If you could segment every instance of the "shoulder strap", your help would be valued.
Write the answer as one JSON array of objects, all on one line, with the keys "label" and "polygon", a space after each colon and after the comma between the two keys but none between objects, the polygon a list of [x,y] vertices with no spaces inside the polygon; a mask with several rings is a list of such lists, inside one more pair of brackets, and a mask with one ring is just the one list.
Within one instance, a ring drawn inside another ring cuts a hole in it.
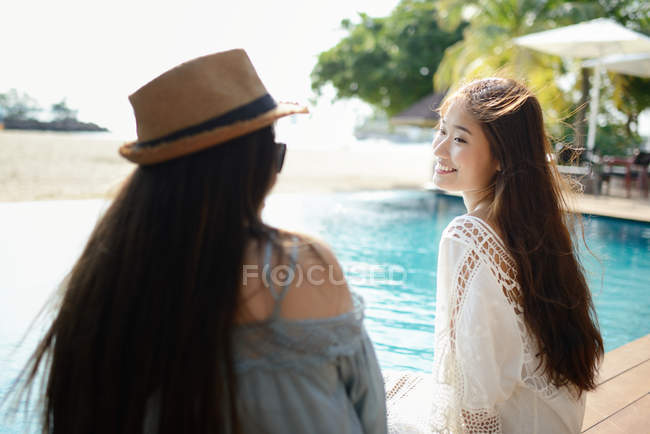
[{"label": "shoulder strap", "polygon": [[272,267],[271,262],[272,256],[272,252],[274,236],[272,234],[267,241],[264,258],[263,272],[265,275],[265,282],[268,286],[273,298],[277,300],[278,296],[273,282],[272,275]]},{"label": "shoulder strap", "polygon": [[[271,263],[272,256],[273,236],[268,240],[265,253],[264,266],[265,279],[272,295],[276,302],[271,318],[276,318],[279,314],[282,302],[291,284],[296,278],[296,267],[298,252],[298,248],[297,237],[292,237],[293,244],[290,255],[290,265],[278,265],[273,267]],[[281,286],[280,292],[277,291],[276,284]]]}]

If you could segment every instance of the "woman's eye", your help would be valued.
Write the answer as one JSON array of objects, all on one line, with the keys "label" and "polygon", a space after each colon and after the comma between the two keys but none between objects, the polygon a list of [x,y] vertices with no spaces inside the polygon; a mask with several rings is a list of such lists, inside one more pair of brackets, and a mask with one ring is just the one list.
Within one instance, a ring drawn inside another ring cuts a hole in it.
[{"label": "woman's eye", "polygon": [[454,140],[461,143],[466,143],[468,142],[464,139],[459,137],[456,137]]},{"label": "woman's eye", "polygon": [[446,131],[442,129],[440,129],[439,132],[440,135],[446,135]]}]

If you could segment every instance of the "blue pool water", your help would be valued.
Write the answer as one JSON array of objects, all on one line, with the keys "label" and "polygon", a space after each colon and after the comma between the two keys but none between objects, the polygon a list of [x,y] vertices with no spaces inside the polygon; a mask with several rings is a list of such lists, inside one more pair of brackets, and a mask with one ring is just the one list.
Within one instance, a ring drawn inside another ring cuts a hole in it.
[{"label": "blue pool water", "polygon": [[[268,197],[263,217],[271,224],[316,235],[328,242],[337,254],[352,288],[363,295],[366,301],[366,324],[383,368],[429,371],[432,357],[437,248],[441,232],[452,218],[465,212],[461,199],[419,191],[372,192],[324,194],[276,194]],[[4,396],[9,384],[25,361],[42,329],[36,327],[21,346],[16,347],[31,321],[78,255],[97,218],[107,205],[103,200],[0,204],[0,397]],[[595,217],[584,219],[585,238],[598,260],[583,254],[607,351],[650,333],[650,224]],[[24,432],[23,426],[0,420],[0,433]]]},{"label": "blue pool water", "polygon": [[[416,191],[354,193],[301,197],[277,197],[275,204],[284,210],[293,209],[298,212],[297,221],[306,232],[317,234],[331,244],[348,276],[352,287],[363,295],[367,303],[367,327],[376,347],[382,367],[428,371],[433,357],[432,351],[437,253],[438,244],[442,230],[456,216],[466,212],[461,198]],[[607,351],[650,333],[650,224],[599,217],[588,216],[583,219],[585,240],[593,255],[582,248],[582,258],[586,269]],[[271,222],[280,224],[286,213],[270,209],[267,214]],[[406,269],[406,278],[395,272],[393,280],[384,279],[391,269]],[[372,278],[372,267],[378,268],[379,278]]]}]

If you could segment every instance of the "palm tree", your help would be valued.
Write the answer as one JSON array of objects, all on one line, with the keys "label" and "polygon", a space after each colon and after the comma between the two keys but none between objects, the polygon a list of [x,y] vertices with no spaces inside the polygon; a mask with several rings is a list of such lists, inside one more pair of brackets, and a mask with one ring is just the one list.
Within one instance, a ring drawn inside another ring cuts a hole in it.
[{"label": "palm tree", "polygon": [[469,21],[462,40],[448,48],[434,76],[434,86],[438,91],[475,78],[497,74],[525,80],[536,93],[543,107],[553,133],[560,133],[559,120],[567,119],[573,106],[566,90],[561,90],[559,84],[564,82],[566,87],[580,85],[577,63],[565,63],[558,57],[535,52],[515,45],[512,41],[515,37],[597,17],[603,14],[602,7],[595,1],[568,2],[557,0],[439,0],[437,4],[439,13],[444,26],[456,27],[463,19]]}]

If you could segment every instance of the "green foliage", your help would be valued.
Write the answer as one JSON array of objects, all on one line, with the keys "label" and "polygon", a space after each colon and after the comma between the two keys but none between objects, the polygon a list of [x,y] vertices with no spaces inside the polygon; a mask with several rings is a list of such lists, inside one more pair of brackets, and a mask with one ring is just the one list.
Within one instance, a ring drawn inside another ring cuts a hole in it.
[{"label": "green foliage", "polygon": [[76,119],[77,111],[72,109],[68,107],[65,98],[59,102],[52,105],[51,107],[51,111],[53,115],[55,120]]},{"label": "green foliage", "polygon": [[596,154],[602,155],[619,156],[631,155],[632,151],[640,146],[642,139],[638,134],[633,133],[629,137],[626,125],[622,124],[609,123],[606,125],[598,128],[594,150]]},{"label": "green foliage", "polygon": [[28,118],[35,113],[42,111],[35,99],[25,93],[18,93],[17,89],[12,89],[5,94],[0,94],[0,110],[3,114],[5,119],[24,120]]},{"label": "green foliage", "polygon": [[[31,120],[35,114],[42,111],[36,100],[25,92],[19,92],[15,89],[11,89],[10,91],[4,94],[0,94],[0,118],[9,121],[22,121]],[[77,111],[69,108],[65,98],[59,102],[52,105],[50,110],[55,121],[72,120],[76,120]]]},{"label": "green foliage", "polygon": [[650,32],[650,3],[642,0],[581,0],[587,3],[598,3],[601,7],[603,11],[602,16],[611,18],[631,29],[635,31],[647,34]]},{"label": "green foliage", "polygon": [[[572,122],[575,111],[580,80],[574,79],[576,86],[573,92],[565,92],[556,85],[562,79],[579,74],[579,60],[567,65],[560,58],[515,46],[512,41],[515,37],[601,17],[611,18],[634,30],[646,33],[650,32],[650,3],[636,0],[578,0],[574,1],[552,0],[440,0],[437,4],[441,20],[453,27],[463,16],[469,20],[469,25],[465,30],[463,39],[448,49],[435,75],[435,85],[437,89],[442,89],[480,77],[492,75],[504,75],[525,80],[535,92],[544,108],[548,129],[556,136],[572,135],[571,127],[567,128],[559,121]],[[628,77],[618,75],[612,80],[615,90],[613,95],[615,107],[628,117],[626,127],[622,131],[631,141],[636,133],[636,121],[647,97],[649,80],[635,78],[631,84]]]},{"label": "green foliage", "polygon": [[558,78],[567,73],[565,66],[559,57],[547,55],[514,45],[513,39],[522,35],[570,24],[576,20],[594,18],[601,9],[599,5],[555,0],[440,0],[437,5],[441,18],[448,17],[447,22],[452,25],[463,16],[469,20],[469,25],[465,30],[463,39],[448,49],[435,75],[435,89],[447,88],[478,78],[495,75],[509,77],[525,81],[536,93],[544,110],[548,128],[552,134],[560,136],[564,133],[559,121],[567,119],[572,109],[572,102],[569,96],[557,86]]},{"label": "green foliage", "polygon": [[638,124],[638,117],[641,112],[650,107],[650,79],[646,79],[626,75],[612,74],[610,78],[614,86],[612,99],[616,108],[626,116],[625,130],[625,134],[628,138],[632,139],[636,133]]},{"label": "green foliage", "polygon": [[[641,140],[638,134],[638,116],[644,110],[650,108],[650,79],[618,74],[610,73],[609,77],[613,85],[612,100],[616,109],[620,111],[626,118],[625,123],[620,125],[612,123],[613,128],[617,130],[615,136],[618,136],[618,142],[622,142],[621,137],[626,138],[622,141],[627,144],[627,151],[638,146]],[[598,0],[605,12],[605,16],[612,18],[631,29],[650,36],[650,2],[633,0]]]},{"label": "green foliage", "polygon": [[436,70],[446,48],[461,38],[462,26],[451,31],[444,31],[438,27],[434,1],[402,0],[389,17],[373,18],[365,14],[359,14],[360,23],[343,20],[341,25],[349,34],[333,48],[320,54],[317,64],[312,73],[312,87],[318,94],[326,84],[331,83],[336,90],[337,98],[357,97],[391,115],[398,113],[433,91],[432,76]]},{"label": "green foliage", "polygon": [[[633,30],[650,35],[650,2],[635,0],[402,0],[390,16],[385,18],[372,18],[362,13],[358,24],[346,19],[340,24],[349,34],[338,45],[320,55],[312,76],[312,88],[318,92],[328,83],[333,84],[339,98],[358,97],[392,116],[431,92],[431,76],[436,90],[443,91],[473,79],[493,75],[500,75],[524,80],[536,93],[544,110],[549,132],[563,142],[575,134],[572,125],[580,114],[576,111],[581,96],[580,60],[566,62],[559,58],[514,45],[513,39],[518,36],[602,17],[613,19]],[[600,106],[614,108],[620,113],[605,113],[610,127],[603,130],[603,148],[611,135],[613,141],[616,134],[628,144],[638,141],[638,115],[650,105],[650,80],[609,73],[610,89],[603,88],[600,94],[613,103]],[[568,92],[557,85],[561,82],[576,84]],[[626,119],[621,122],[621,112]]]}]

